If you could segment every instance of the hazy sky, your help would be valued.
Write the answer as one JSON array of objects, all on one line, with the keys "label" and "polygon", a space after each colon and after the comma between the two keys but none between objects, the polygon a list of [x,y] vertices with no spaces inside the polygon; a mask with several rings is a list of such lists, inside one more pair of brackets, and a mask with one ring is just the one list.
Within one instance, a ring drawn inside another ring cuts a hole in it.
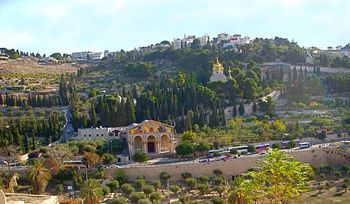
[{"label": "hazy sky", "polygon": [[350,42],[350,0],[345,0],[0,0],[0,47],[14,48],[30,52],[37,52],[49,54],[56,51],[69,53],[83,50],[102,51],[106,49],[113,51],[123,49],[128,50],[133,48],[157,43],[163,40],[172,41],[174,38],[192,34],[199,36],[207,33],[211,38],[222,32],[233,34],[238,33],[244,36],[270,38],[277,36],[284,37],[297,42],[303,46],[314,46],[322,47],[344,45]]}]

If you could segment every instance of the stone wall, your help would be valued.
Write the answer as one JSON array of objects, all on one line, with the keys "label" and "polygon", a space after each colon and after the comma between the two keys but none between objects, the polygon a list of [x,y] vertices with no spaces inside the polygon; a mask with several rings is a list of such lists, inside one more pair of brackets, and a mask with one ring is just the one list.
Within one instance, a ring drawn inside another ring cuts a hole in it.
[{"label": "stone wall", "polygon": [[[127,174],[130,181],[134,180],[139,176],[144,175],[147,180],[151,180],[158,179],[161,172],[168,172],[171,176],[170,180],[173,181],[182,179],[181,173],[186,172],[191,172],[192,176],[195,177],[205,174],[209,176],[213,176],[213,169],[220,169],[223,173],[223,174],[229,178],[243,173],[250,169],[250,168],[255,167],[261,162],[261,157],[244,157],[242,158],[235,159],[224,161],[218,161],[207,163],[194,163],[180,164],[158,165],[151,166],[149,165],[127,168],[123,168],[123,171]],[[326,148],[318,148],[300,151],[289,152],[296,160],[314,165],[328,164],[335,165],[342,165],[349,162],[350,157],[346,158],[344,155],[340,156],[333,150]],[[105,169],[105,176],[114,176],[117,169]],[[329,153],[332,151],[334,151],[334,154]]]}]

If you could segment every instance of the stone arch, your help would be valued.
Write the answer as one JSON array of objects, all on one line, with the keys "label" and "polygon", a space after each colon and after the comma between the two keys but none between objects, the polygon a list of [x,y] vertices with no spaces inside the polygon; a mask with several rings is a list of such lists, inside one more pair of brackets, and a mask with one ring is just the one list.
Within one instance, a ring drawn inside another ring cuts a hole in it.
[{"label": "stone arch", "polygon": [[165,151],[170,151],[170,139],[168,135],[161,135],[160,140],[160,148],[162,152]]},{"label": "stone arch", "polygon": [[149,135],[146,140],[147,142],[147,152],[150,153],[156,153],[156,137],[153,135]]},{"label": "stone arch", "polygon": [[140,136],[135,136],[134,139],[134,146],[135,152],[139,151],[143,151],[142,145],[143,141],[142,137]]}]

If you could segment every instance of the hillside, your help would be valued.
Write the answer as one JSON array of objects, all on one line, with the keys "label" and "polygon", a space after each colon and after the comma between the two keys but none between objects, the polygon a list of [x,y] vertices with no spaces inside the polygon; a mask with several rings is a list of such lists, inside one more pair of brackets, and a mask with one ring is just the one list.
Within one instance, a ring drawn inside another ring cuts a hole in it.
[{"label": "hillside", "polygon": [[[75,63],[54,64],[50,64],[40,63],[37,58],[31,57],[22,57],[22,58],[6,60],[0,60],[0,88],[3,92],[16,90],[17,91],[34,91],[40,91],[45,92],[56,91],[58,86],[58,79],[61,74],[65,74],[76,73],[78,67]],[[86,65],[78,65],[83,68]]]}]

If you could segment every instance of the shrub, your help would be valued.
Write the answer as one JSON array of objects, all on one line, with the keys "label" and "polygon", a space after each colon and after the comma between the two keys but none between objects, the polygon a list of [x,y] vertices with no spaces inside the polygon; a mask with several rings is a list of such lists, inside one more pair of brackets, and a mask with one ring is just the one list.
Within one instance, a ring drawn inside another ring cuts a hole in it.
[{"label": "shrub", "polygon": [[148,196],[149,195],[155,191],[155,189],[153,185],[145,185],[143,188],[143,192]]},{"label": "shrub", "polygon": [[287,143],[286,148],[289,149],[294,148],[298,145],[297,144],[294,140],[291,140],[291,141]]},{"label": "shrub", "polygon": [[219,197],[213,197],[211,200],[212,203],[215,204],[224,204],[225,202],[225,200]]},{"label": "shrub", "polygon": [[200,182],[205,183],[209,181],[209,177],[206,175],[202,175],[198,178]]},{"label": "shrub", "polygon": [[182,204],[186,204],[189,203],[190,199],[188,196],[185,195],[181,197],[180,196],[179,200]]},{"label": "shrub", "polygon": [[192,175],[190,172],[184,172],[182,173],[181,174],[181,175],[184,180],[193,176]]},{"label": "shrub", "polygon": [[131,186],[133,185],[126,183],[121,186],[121,190],[124,194],[128,196],[136,190]]},{"label": "shrub", "polygon": [[129,198],[131,202],[132,203],[136,204],[139,200],[144,199],[146,199],[147,198],[145,194],[141,192],[134,192],[130,194]]},{"label": "shrub", "polygon": [[102,187],[102,189],[104,196],[108,195],[110,192],[110,188],[106,186]]},{"label": "shrub", "polygon": [[82,148],[83,153],[84,152],[95,152],[96,151],[96,147],[95,147],[91,145],[88,144],[86,145]]},{"label": "shrub", "polygon": [[148,159],[148,157],[146,153],[139,151],[138,151],[134,154],[133,159],[136,163],[137,162],[142,163],[142,162],[146,162]]},{"label": "shrub", "polygon": [[230,153],[233,154],[238,154],[238,150],[236,149],[230,149]]},{"label": "shrub", "polygon": [[248,145],[248,149],[247,147],[248,152],[253,153],[257,152],[256,151],[256,149],[254,145]]},{"label": "shrub", "polygon": [[219,176],[217,176],[212,179],[213,185],[218,186],[224,184],[224,180],[223,177]]},{"label": "shrub", "polygon": [[161,172],[160,177],[160,179],[163,183],[168,182],[166,181],[172,177],[166,172]]},{"label": "shrub", "polygon": [[274,145],[273,143],[271,147],[274,149],[280,149],[278,150],[282,149],[282,145],[279,143],[274,143]]},{"label": "shrub", "polygon": [[218,169],[214,169],[213,172],[213,174],[217,176],[222,175],[222,170]]},{"label": "shrub", "polygon": [[148,199],[141,199],[136,203],[139,204],[152,204],[152,202]]},{"label": "shrub", "polygon": [[104,154],[103,157],[103,164],[110,164],[114,163],[116,159],[114,155],[110,154]]},{"label": "shrub", "polygon": [[135,181],[135,185],[139,190],[143,190],[143,188],[145,185],[145,180],[143,179],[138,179]]},{"label": "shrub", "polygon": [[178,185],[174,184],[169,187],[170,191],[174,193],[175,194],[179,192],[180,191],[180,187]]},{"label": "shrub", "polygon": [[185,181],[186,184],[189,190],[192,190],[196,188],[197,184],[197,180],[193,178],[187,178]]},{"label": "shrub", "polygon": [[208,192],[209,190],[209,185],[205,184],[198,184],[197,187],[198,190],[200,191],[202,195]]},{"label": "shrub", "polygon": [[122,196],[118,196],[118,197],[113,199],[108,202],[108,204],[123,204],[127,203],[127,198],[126,198]]},{"label": "shrub", "polygon": [[157,190],[159,189],[161,184],[160,180],[156,179],[158,180],[153,181],[153,185],[156,191]]},{"label": "shrub", "polygon": [[116,180],[121,184],[123,184],[127,182],[128,180],[128,178],[124,171],[121,169],[117,169],[116,172]]},{"label": "shrub", "polygon": [[158,192],[152,192],[154,193],[150,194],[150,199],[153,203],[154,202],[158,200],[160,200],[161,202],[162,198],[162,197],[160,193]]},{"label": "shrub", "polygon": [[108,183],[107,184],[107,185],[110,189],[112,191],[117,190],[115,189],[119,188],[119,182],[118,181],[113,179],[114,180],[112,180]]}]

